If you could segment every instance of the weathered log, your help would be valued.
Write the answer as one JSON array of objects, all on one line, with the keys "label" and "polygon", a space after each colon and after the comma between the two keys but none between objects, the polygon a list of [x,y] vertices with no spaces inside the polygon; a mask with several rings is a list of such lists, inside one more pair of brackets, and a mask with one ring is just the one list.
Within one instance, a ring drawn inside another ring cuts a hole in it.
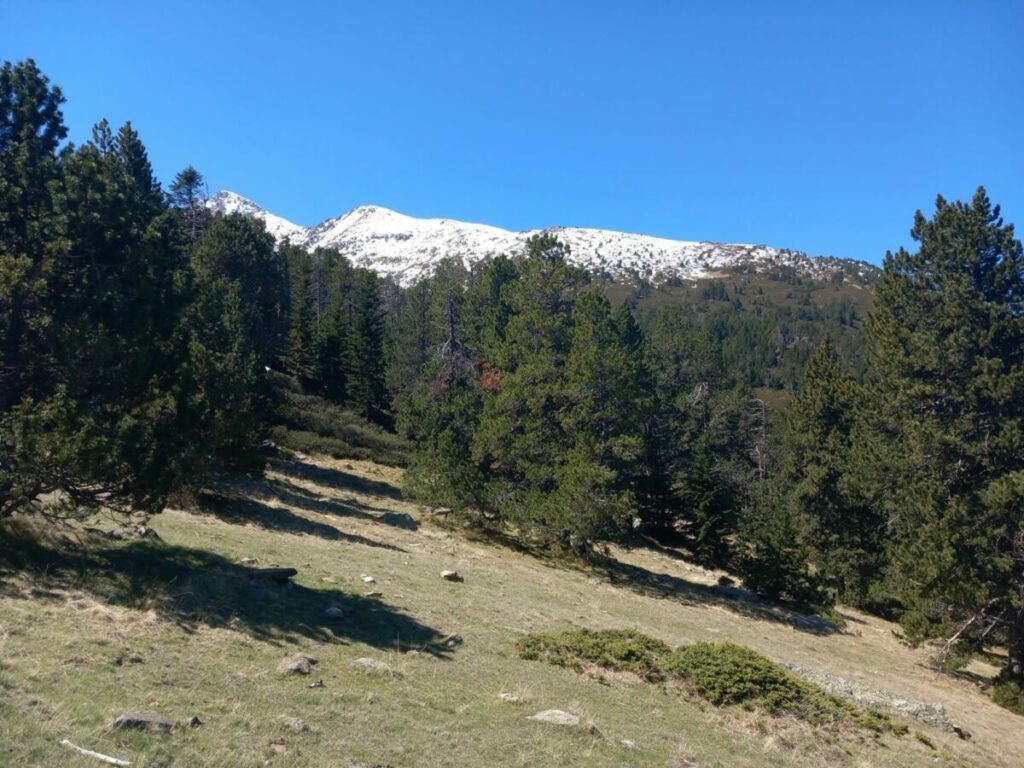
[{"label": "weathered log", "polygon": [[119,766],[130,766],[131,762],[83,748],[76,745],[67,739],[62,739],[60,744],[72,749],[85,756],[92,757],[109,764]]}]

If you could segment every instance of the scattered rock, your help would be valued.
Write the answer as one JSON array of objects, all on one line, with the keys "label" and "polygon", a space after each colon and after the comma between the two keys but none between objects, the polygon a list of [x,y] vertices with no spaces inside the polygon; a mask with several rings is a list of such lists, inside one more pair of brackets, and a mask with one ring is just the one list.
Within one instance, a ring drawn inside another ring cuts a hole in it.
[{"label": "scattered rock", "polygon": [[517,694],[508,692],[503,692],[499,694],[499,700],[505,703],[514,704],[518,704],[522,702],[521,696]]},{"label": "scattered rock", "polygon": [[366,593],[366,597],[374,597],[372,598],[382,597],[383,593],[380,591],[373,591]]},{"label": "scattered rock", "polygon": [[173,723],[161,715],[151,712],[125,712],[116,718],[112,726],[113,730],[135,729],[142,730],[151,730],[169,732],[173,727]]},{"label": "scattered rock", "polygon": [[312,682],[307,685],[307,688],[313,689],[318,688],[324,688],[324,683],[322,679],[317,680]]},{"label": "scattered rock", "polygon": [[588,583],[592,585],[599,585],[602,583],[600,578],[595,577],[590,577],[592,578],[588,578]]},{"label": "scattered rock", "polygon": [[192,716],[186,721],[186,725],[191,728],[195,728],[200,727],[204,725],[204,721],[198,716]]},{"label": "scattered rock", "polygon": [[343,609],[335,605],[331,605],[326,608],[325,613],[325,617],[331,620],[339,620],[343,617],[344,613]]},{"label": "scattered rock", "polygon": [[269,745],[272,753],[277,754],[283,754],[287,752],[286,741],[282,738],[277,738],[270,740]]},{"label": "scattered rock", "polygon": [[459,634],[450,634],[441,641],[443,645],[448,648],[453,648],[463,643],[464,641],[463,637]]},{"label": "scattered rock", "polygon": [[831,694],[851,701],[859,705],[884,709],[903,717],[908,717],[958,735],[966,732],[950,720],[942,704],[928,704],[906,700],[888,692],[870,688],[859,683],[822,671],[806,668],[796,664],[782,663],[782,667],[794,674],[818,685]]},{"label": "scattered rock", "polygon": [[284,673],[307,675],[311,674],[313,665],[317,665],[317,660],[305,654],[297,654],[282,661],[278,668],[279,672]]},{"label": "scattered rock", "polygon": [[282,726],[295,733],[299,733],[308,731],[308,724],[300,718],[282,715],[278,717],[278,719]]},{"label": "scattered rock", "polygon": [[259,561],[253,557],[245,557],[238,562],[243,565],[254,565]]},{"label": "scattered rock", "polygon": [[736,583],[735,580],[728,576],[723,575],[718,578],[717,583],[719,586],[730,587],[735,586]]},{"label": "scattered rock", "polygon": [[444,580],[452,582],[464,582],[464,578],[456,571],[452,570],[444,570],[440,573],[440,577]]},{"label": "scattered rock", "polygon": [[398,679],[402,678],[402,674],[392,669],[389,665],[382,661],[366,657],[354,660],[353,664],[361,668],[368,674],[376,676],[387,677]]},{"label": "scattered rock", "polygon": [[636,744],[634,740],[624,739],[619,742],[624,748],[628,750],[632,750],[636,749]]},{"label": "scattered rock", "polygon": [[361,577],[362,581],[367,584],[372,584],[376,583],[375,578],[369,575],[363,574]]},{"label": "scattered rock", "polygon": [[951,724],[951,729],[953,733],[963,740],[970,740],[972,736],[970,732],[967,731],[960,726],[955,724]]},{"label": "scattered rock", "polygon": [[528,717],[527,719],[564,726],[577,726],[579,723],[579,719],[576,715],[560,710],[545,710]]}]

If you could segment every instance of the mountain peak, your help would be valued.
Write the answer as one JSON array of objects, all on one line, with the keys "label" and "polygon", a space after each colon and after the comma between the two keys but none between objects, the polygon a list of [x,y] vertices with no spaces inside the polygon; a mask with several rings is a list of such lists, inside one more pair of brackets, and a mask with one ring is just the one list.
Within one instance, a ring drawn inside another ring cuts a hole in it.
[{"label": "mountain peak", "polygon": [[268,232],[279,242],[294,242],[305,233],[306,228],[271,213],[250,199],[230,190],[220,190],[212,197],[207,200],[207,208],[215,213],[227,214],[236,213],[257,218],[263,221]]},{"label": "mountain peak", "polygon": [[378,205],[362,205],[312,227],[302,227],[269,212],[242,195],[224,189],[208,201],[210,209],[220,213],[240,213],[261,219],[275,239],[308,249],[323,248],[339,251],[356,265],[389,275],[405,286],[432,272],[439,260],[447,256],[461,258],[467,265],[496,254],[519,254],[525,252],[527,238],[542,231],[553,231],[570,247],[570,261],[599,276],[626,282],[646,279],[656,283],[669,279],[692,280],[711,277],[733,270],[765,271],[786,268],[811,277],[827,277],[839,272],[863,281],[871,280],[878,269],[864,262],[814,257],[798,252],[761,245],[682,241],[599,229],[561,227],[515,232],[492,226],[447,219],[420,219]]}]

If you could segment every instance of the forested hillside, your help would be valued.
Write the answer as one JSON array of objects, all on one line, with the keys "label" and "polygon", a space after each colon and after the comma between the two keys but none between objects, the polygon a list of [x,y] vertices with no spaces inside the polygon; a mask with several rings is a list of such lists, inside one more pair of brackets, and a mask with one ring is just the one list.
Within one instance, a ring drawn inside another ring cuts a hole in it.
[{"label": "forested hillside", "polygon": [[116,129],[102,120],[82,146],[67,144],[60,90],[28,60],[0,70],[0,518],[31,515],[58,524],[104,512],[143,518],[242,473],[260,476],[270,455],[288,449],[409,464],[404,492],[427,505],[451,509],[464,524],[536,553],[599,560],[607,543],[657,542],[742,576],[745,586],[769,598],[828,613],[837,601],[901,619],[908,643],[940,638],[942,662],[954,667],[991,646],[1007,649],[998,698],[1024,711],[1024,258],[1020,241],[981,188],[968,203],[938,199],[933,214],[913,217],[914,250],[888,253],[877,281],[838,272],[825,282],[791,272],[729,273],[697,282],[609,282],[570,263],[568,247],[552,232],[532,236],[525,253],[440,262],[430,276],[404,287],[331,251],[277,244],[258,218],[208,211],[201,172],[187,167],[164,189],[155,177],[142,139],[129,123]]}]

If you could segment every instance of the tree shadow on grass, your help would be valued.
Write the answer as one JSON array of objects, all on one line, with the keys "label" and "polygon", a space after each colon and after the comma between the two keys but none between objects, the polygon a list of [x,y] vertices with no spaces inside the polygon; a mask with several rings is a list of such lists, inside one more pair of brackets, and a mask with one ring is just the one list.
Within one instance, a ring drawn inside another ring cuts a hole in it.
[{"label": "tree shadow on grass", "polygon": [[843,632],[840,626],[820,616],[802,613],[798,610],[779,604],[769,603],[750,591],[738,587],[701,584],[668,574],[656,572],[611,558],[601,558],[595,565],[596,569],[604,573],[612,584],[625,587],[636,593],[660,599],[671,599],[691,606],[712,605],[721,607],[745,618],[780,623],[801,631],[817,635],[831,635]]},{"label": "tree shadow on grass", "polygon": [[253,491],[266,497],[278,498],[283,503],[305,510],[322,514],[357,518],[406,530],[414,531],[419,528],[419,523],[409,514],[376,509],[351,498],[342,500],[326,498],[284,478],[277,477],[265,482],[265,488]]},{"label": "tree shadow on grass", "polygon": [[[640,566],[622,562],[609,554],[595,554],[589,560],[564,556],[550,549],[529,545],[510,534],[495,527],[480,527],[462,530],[466,538],[504,547],[541,560],[547,566],[561,570],[603,574],[611,585],[623,587],[641,595],[674,601],[693,606],[716,605],[744,617],[784,624],[798,630],[818,635],[840,634],[843,627],[820,616],[804,613],[793,607],[768,602],[751,591],[735,586],[706,585],[668,574],[656,573]],[[679,554],[676,559],[686,560]],[[655,552],[663,549],[651,547]]]},{"label": "tree shadow on grass", "polygon": [[[190,634],[203,626],[231,629],[280,646],[304,638],[320,642],[361,643],[377,648],[405,650],[415,648],[442,658],[452,651],[441,644],[442,633],[378,600],[333,589],[312,589],[297,583],[277,584],[255,577],[254,570],[207,551],[147,540],[121,544],[106,544],[88,548],[52,547],[32,542],[20,542],[0,554],[0,562],[29,579],[32,586],[28,593],[13,579],[0,577],[0,596],[57,602],[66,599],[61,590],[81,590],[101,603],[140,610],[152,610]],[[338,606],[343,612],[342,620],[332,620],[324,614],[329,606]]]},{"label": "tree shadow on grass", "polygon": [[275,459],[271,465],[273,469],[283,474],[300,478],[329,488],[399,499],[403,499],[401,490],[395,486],[385,482],[371,480],[336,469],[300,462],[281,459]]},{"label": "tree shadow on grass", "polygon": [[[268,530],[303,535],[310,535],[325,539],[402,552],[407,551],[400,547],[359,535],[341,531],[330,525],[312,520],[283,507],[272,506],[257,500],[228,492],[207,493],[200,495],[198,508],[191,511],[200,514],[210,514],[225,522],[239,524],[249,524]],[[289,499],[281,498],[286,503],[290,503]]]}]

